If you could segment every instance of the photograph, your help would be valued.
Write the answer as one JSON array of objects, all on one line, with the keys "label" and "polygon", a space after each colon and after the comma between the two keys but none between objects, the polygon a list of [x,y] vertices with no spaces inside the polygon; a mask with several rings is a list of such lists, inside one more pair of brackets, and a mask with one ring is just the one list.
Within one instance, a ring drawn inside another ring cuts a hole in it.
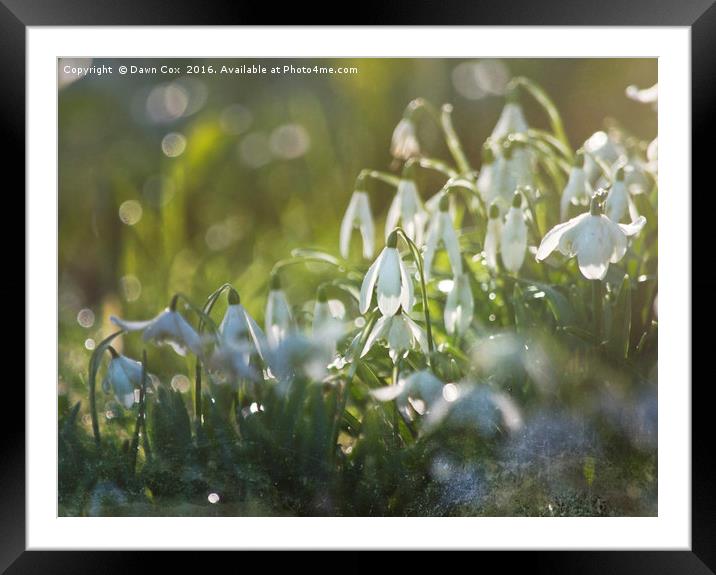
[{"label": "photograph", "polygon": [[57,57],[57,517],[658,517],[658,58],[491,58],[155,58]]}]

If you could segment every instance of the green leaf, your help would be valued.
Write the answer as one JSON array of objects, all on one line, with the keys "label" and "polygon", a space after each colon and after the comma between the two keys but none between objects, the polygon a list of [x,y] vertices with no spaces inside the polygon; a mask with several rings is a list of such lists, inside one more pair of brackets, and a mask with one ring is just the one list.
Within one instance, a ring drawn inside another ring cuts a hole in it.
[{"label": "green leaf", "polygon": [[616,301],[613,308],[613,316],[611,332],[609,342],[610,349],[624,359],[628,358],[631,330],[631,282],[629,276],[625,275]]}]

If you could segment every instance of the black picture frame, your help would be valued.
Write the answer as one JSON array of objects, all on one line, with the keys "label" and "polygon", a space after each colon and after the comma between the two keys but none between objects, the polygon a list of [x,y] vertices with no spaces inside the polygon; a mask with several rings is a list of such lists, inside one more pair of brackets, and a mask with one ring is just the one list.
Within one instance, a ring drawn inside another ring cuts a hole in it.
[{"label": "black picture frame", "polygon": [[[447,1],[439,2],[365,2],[351,13],[357,25],[543,25],[576,26],[685,26],[691,28],[692,84],[692,180],[712,187],[707,175],[712,169],[709,160],[714,123],[716,95],[716,6],[712,0],[645,0],[616,1],[558,0]],[[232,25],[303,24],[344,24],[338,20],[340,12],[302,5],[231,2],[197,2],[189,0],[82,0],[67,1],[37,0],[0,0],[0,60],[2,133],[7,146],[4,153],[6,172],[6,189],[25,189],[25,134],[25,39],[27,26],[156,25]],[[528,565],[531,572],[602,573],[716,573],[716,481],[710,424],[712,406],[707,390],[713,384],[706,378],[692,388],[692,546],[690,551],[552,552],[500,553],[499,560],[501,570]],[[90,573],[148,568],[146,554],[123,552],[25,552],[25,426],[23,410],[15,409],[19,420],[5,427],[0,469],[0,567],[8,573]],[[24,387],[5,381],[5,405],[24,406]],[[204,569],[206,558],[184,555],[181,560],[185,570],[200,562]],[[706,274],[691,286],[712,287],[714,281]],[[686,386],[691,382],[667,382]],[[359,568],[361,559],[350,562]]]}]

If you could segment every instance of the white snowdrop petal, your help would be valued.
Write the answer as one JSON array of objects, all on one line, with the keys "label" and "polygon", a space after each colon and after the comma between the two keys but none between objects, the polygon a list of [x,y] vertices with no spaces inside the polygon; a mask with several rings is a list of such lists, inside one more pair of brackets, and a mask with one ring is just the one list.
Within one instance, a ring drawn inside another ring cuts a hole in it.
[{"label": "white snowdrop petal", "polygon": [[460,251],[459,242],[455,230],[453,226],[451,216],[447,213],[441,213],[442,225],[441,224],[442,239],[450,261],[453,275],[458,275],[462,273],[462,261]]},{"label": "white snowdrop petal", "polygon": [[497,266],[497,254],[499,247],[499,243],[502,227],[502,223],[499,217],[489,219],[484,244],[484,250],[488,267],[494,270]]},{"label": "white snowdrop petal", "polygon": [[379,339],[383,337],[386,331],[390,326],[392,317],[381,316],[376,322],[367,338],[361,353],[361,357],[365,356]]},{"label": "white snowdrop petal", "polygon": [[343,258],[348,258],[351,235],[355,225],[357,217],[358,199],[358,193],[355,191],[351,198],[343,218],[340,229],[339,246],[340,252]]},{"label": "white snowdrop petal", "polygon": [[643,216],[641,216],[634,221],[629,224],[618,224],[620,228],[626,236],[631,236],[639,233],[646,223],[646,218]]},{"label": "white snowdrop petal", "polygon": [[154,320],[140,321],[130,321],[124,320],[115,316],[110,316],[110,321],[125,331],[136,331],[144,329],[150,325]]},{"label": "white snowdrop petal", "polygon": [[395,248],[385,248],[383,258],[378,272],[377,287],[377,296],[378,306],[382,314],[390,316],[395,314],[400,306],[401,300],[401,280],[400,257],[398,250]]},{"label": "white snowdrop petal", "polygon": [[519,271],[523,263],[525,257],[527,245],[527,231],[526,226],[521,208],[512,207],[508,213],[505,223],[503,227],[500,241],[501,249],[501,255],[504,266],[508,271],[515,272]]},{"label": "white snowdrop petal", "polygon": [[368,310],[372,300],[373,292],[378,276],[379,269],[387,248],[385,248],[379,255],[369,268],[365,276],[361,287],[359,303],[359,310],[361,314],[365,314]]},{"label": "white snowdrop petal", "polygon": [[415,300],[414,291],[414,286],[413,281],[404,262],[400,258],[401,293],[401,304],[405,312],[408,313],[412,310]]}]

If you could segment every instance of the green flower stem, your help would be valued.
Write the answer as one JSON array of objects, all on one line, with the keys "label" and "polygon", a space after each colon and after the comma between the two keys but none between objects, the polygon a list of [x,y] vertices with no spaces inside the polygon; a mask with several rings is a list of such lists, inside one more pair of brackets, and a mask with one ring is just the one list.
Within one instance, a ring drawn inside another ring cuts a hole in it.
[{"label": "green flower stem", "polygon": [[554,103],[542,88],[531,80],[525,77],[518,77],[513,79],[510,83],[512,87],[523,86],[545,111],[549,118],[552,130],[556,138],[563,143],[565,147],[570,148],[570,145],[564,129],[561,117]]},{"label": "green flower stem", "polygon": [[422,98],[418,98],[409,103],[409,108],[414,112],[420,109],[425,111],[443,132],[447,146],[455,161],[458,168],[461,172],[466,174],[471,172],[472,170],[462,149],[461,144],[456,134],[451,120],[452,106],[446,103],[440,111],[430,102]]},{"label": "green flower stem", "polygon": [[434,344],[432,334],[432,330],[426,284],[425,280],[422,257],[417,247],[411,239],[407,235],[402,228],[396,228],[396,231],[401,235],[408,246],[418,269],[420,280],[421,293],[423,304],[427,338],[429,351],[431,355],[434,350]]},{"label": "green flower stem", "polygon": [[453,108],[451,104],[444,104],[442,107],[441,119],[440,123],[444,131],[447,145],[456,162],[459,169],[463,174],[470,174],[472,169],[463,150],[460,142],[454,129],[451,116]]},{"label": "green flower stem", "polygon": [[592,299],[593,321],[593,328],[595,341],[599,346],[601,343],[602,317],[603,313],[602,306],[603,305],[602,284],[602,280],[591,280],[592,288]]},{"label": "green flower stem", "polygon": [[[396,398],[392,403],[394,408],[393,419],[393,425],[396,448],[400,446],[400,435],[399,424],[400,414]],[[392,380],[392,385],[398,385],[399,377],[399,370],[400,358],[394,365],[393,367]]]},{"label": "green flower stem", "polygon": [[447,164],[439,160],[433,158],[415,157],[407,160],[405,165],[408,167],[414,164],[424,169],[429,169],[441,173],[449,178],[457,177],[459,174]]},{"label": "green flower stem", "polygon": [[88,386],[88,390],[90,410],[94,440],[97,448],[99,448],[101,439],[96,404],[96,381],[98,372],[101,364],[102,354],[106,351],[114,352],[110,348],[110,344],[115,338],[124,333],[122,329],[110,335],[99,343],[91,355],[89,363]]},{"label": "green flower stem", "polygon": [[144,407],[145,405],[146,390],[147,370],[146,368],[147,360],[146,350],[143,350],[142,359],[142,381],[140,389],[140,396],[139,400],[138,413],[130,449],[131,465],[132,474],[136,472],[136,465],[137,453],[139,446],[139,433],[143,426],[144,415],[145,411]]},{"label": "green flower stem", "polygon": [[385,172],[375,170],[363,169],[358,176],[357,181],[361,181],[362,180],[369,177],[383,182],[393,187],[397,187],[400,182],[401,178],[392,174]]},{"label": "green flower stem", "polygon": [[368,318],[357,341],[356,346],[353,350],[352,355],[352,364],[339,398],[336,413],[332,435],[332,444],[331,442],[333,456],[335,457],[339,434],[344,411],[346,407],[351,385],[357,371],[361,352],[366,340],[370,333],[378,318],[378,312],[373,312]]}]

